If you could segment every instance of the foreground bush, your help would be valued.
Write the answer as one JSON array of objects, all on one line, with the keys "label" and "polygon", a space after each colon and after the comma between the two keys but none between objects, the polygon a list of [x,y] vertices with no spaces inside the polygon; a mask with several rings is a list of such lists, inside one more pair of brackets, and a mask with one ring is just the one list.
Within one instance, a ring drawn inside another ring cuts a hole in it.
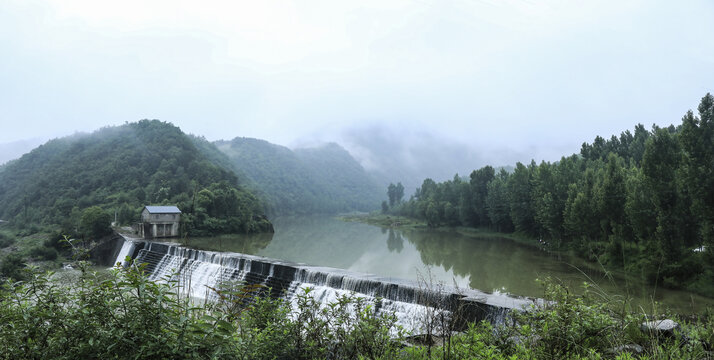
[{"label": "foreground bush", "polygon": [[321,307],[307,292],[299,295],[295,311],[291,313],[291,305],[282,300],[258,297],[250,286],[215,289],[221,298],[218,302],[197,307],[182,295],[176,282],[157,283],[148,280],[139,266],[133,266],[126,269],[114,269],[108,274],[90,273],[83,269],[80,278],[70,285],[62,285],[50,279],[51,274],[33,273],[27,283],[5,283],[0,292],[0,359],[258,359],[357,358],[361,356],[372,358],[392,356],[398,349],[389,335],[399,334],[394,316],[377,316],[371,306],[360,299],[344,296],[326,307]]},{"label": "foreground bush", "polygon": [[709,313],[702,315],[696,324],[684,319],[678,319],[681,328],[668,335],[643,330],[641,324],[651,318],[645,314],[630,311],[628,302],[609,297],[587,284],[584,295],[575,295],[566,287],[549,279],[543,282],[544,300],[527,311],[513,313],[509,324],[492,325],[486,322],[472,325],[463,333],[452,337],[442,347],[413,347],[406,350],[410,358],[457,359],[673,359],[713,359],[714,355],[711,351],[714,343],[714,317]]},{"label": "foreground bush", "polygon": [[[494,326],[488,323],[472,324],[461,334],[443,333],[440,341],[407,345],[405,335],[393,315],[376,315],[373,304],[355,296],[344,296],[325,306],[312,297],[309,289],[298,295],[293,303],[265,297],[266,289],[258,285],[224,284],[213,290],[219,300],[198,306],[182,295],[181,283],[170,280],[159,283],[147,280],[140,265],[127,268],[117,268],[108,273],[90,273],[83,266],[79,278],[65,286],[50,274],[27,271],[28,281],[13,283],[6,281],[0,290],[0,359],[373,359],[691,359],[712,359],[711,345],[714,341],[714,318],[707,316],[697,324],[679,321],[683,326],[670,337],[643,332],[640,326],[647,316],[627,311],[625,303],[594,296],[592,291],[578,297],[551,280],[544,283],[546,300],[525,312],[514,313],[508,323]],[[625,351],[634,348],[640,349],[632,353]]]}]

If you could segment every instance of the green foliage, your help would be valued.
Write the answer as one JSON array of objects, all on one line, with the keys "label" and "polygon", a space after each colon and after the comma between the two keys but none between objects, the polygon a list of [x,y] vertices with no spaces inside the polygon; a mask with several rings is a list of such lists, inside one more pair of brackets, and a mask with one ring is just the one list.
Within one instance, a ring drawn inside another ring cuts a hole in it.
[{"label": "green foliage", "polygon": [[391,331],[396,331],[395,337],[399,338],[403,336],[403,332],[395,325],[397,319],[393,314],[385,315],[377,315],[374,309],[375,304],[369,304],[362,298],[350,295],[340,296],[333,302],[324,307],[310,294],[311,288],[305,288],[303,293],[298,296],[295,321],[298,326],[294,332],[297,341],[294,345],[297,357],[310,359],[325,358],[353,359],[359,357],[374,358],[392,355],[396,349],[392,341]]},{"label": "green foliage", "polygon": [[404,186],[399,181],[396,186],[392,183],[389,184],[387,193],[388,197],[389,205],[391,207],[401,203],[404,195]]},{"label": "green foliage", "polygon": [[706,253],[708,272],[714,272],[714,150],[714,96],[707,94],[701,101],[699,107],[699,117],[695,117],[691,111],[687,113],[683,119],[682,130],[679,137],[684,151],[681,173],[686,184],[685,188],[691,196],[691,211],[696,220],[697,239],[700,245],[706,245],[708,249]]},{"label": "green foliage", "polygon": [[43,260],[50,260],[48,261],[56,260],[58,256],[58,252],[56,248],[41,246],[37,246],[29,249],[29,254],[33,259],[42,261]]},{"label": "green foliage", "polygon": [[[218,301],[197,305],[183,295],[177,281],[168,278],[161,282],[148,281],[141,265],[134,264],[127,268],[118,267],[107,273],[87,272],[86,264],[80,263],[81,274],[75,279],[65,283],[53,280],[53,273],[41,273],[34,269],[24,272],[27,282],[5,282],[0,289],[0,359],[98,359],[102,358],[123,359],[410,359],[597,359],[605,358],[634,359],[708,358],[707,348],[714,342],[714,318],[709,311],[698,324],[679,319],[682,328],[672,338],[641,331],[640,324],[647,316],[627,312],[627,303],[608,298],[593,288],[578,297],[565,287],[550,280],[543,281],[545,300],[527,311],[516,311],[506,324],[493,325],[486,322],[470,324],[464,332],[445,336],[440,343],[405,345],[406,335],[396,324],[394,314],[377,315],[374,309],[379,306],[354,295],[341,296],[327,305],[319,304],[308,287],[298,293],[293,304],[283,299],[264,297],[270,291],[261,285],[244,285],[233,282],[224,283],[212,290],[218,295]],[[630,344],[642,346],[643,354],[631,355],[613,349]]]},{"label": "green foliage", "polygon": [[[678,318],[681,329],[675,332],[673,337],[642,331],[641,324],[648,319],[644,314],[627,312],[628,302],[609,297],[585,283],[586,291],[582,296],[575,295],[567,288],[549,279],[542,282],[544,289],[544,300],[527,311],[513,311],[507,324],[492,325],[487,322],[472,324],[463,333],[443,339],[444,344],[440,346],[418,345],[404,350],[409,358],[434,359],[654,359],[699,359],[710,358],[712,353],[707,350],[711,345],[713,320],[710,316],[704,317],[704,322],[694,323]],[[628,348],[640,347],[641,353],[633,354],[626,352]]]},{"label": "green foliage", "polygon": [[506,232],[514,231],[540,240],[541,244],[556,250],[570,251],[591,260],[640,275],[652,283],[669,287],[683,287],[714,297],[714,272],[714,134],[714,97],[708,94],[700,101],[698,118],[690,111],[684,116],[681,127],[653,128],[649,132],[641,125],[609,139],[597,136],[592,144],[584,143],[578,156],[563,157],[560,161],[524,164],[517,163],[512,173],[502,171],[496,176],[493,168],[487,166],[472,172],[469,183],[462,182],[457,176],[452,180],[438,183],[426,178],[410,201],[391,210],[392,214],[409,216],[424,220],[430,225],[487,227]]},{"label": "green foliage", "polygon": [[226,284],[215,290],[219,296],[218,302],[198,307],[180,293],[176,282],[168,279],[161,283],[149,281],[139,265],[116,269],[107,274],[90,273],[83,265],[78,279],[66,285],[51,280],[52,274],[42,274],[35,271],[26,283],[4,284],[0,291],[0,359],[74,359],[131,358],[146,359],[304,359],[333,358],[346,359],[395,357],[398,349],[397,341],[401,336],[393,315],[376,315],[372,304],[354,296],[344,296],[323,308],[307,290],[298,295],[296,307],[292,313],[290,304],[283,300],[260,297],[261,287]]},{"label": "green foliage", "polygon": [[514,227],[510,216],[509,195],[507,187],[509,174],[504,170],[502,169],[496,177],[490,182],[487,185],[485,204],[487,214],[490,222],[497,231],[506,232],[510,232],[514,230]]},{"label": "green foliage", "polygon": [[15,238],[11,234],[3,233],[5,232],[0,232],[0,249],[3,248],[9,247],[15,243]]},{"label": "green foliage", "polygon": [[[262,204],[254,195],[241,187],[226,157],[204,140],[187,136],[178,127],[156,120],[144,120],[120,126],[104,128],[92,134],[80,134],[50,141],[6,166],[0,174],[0,218],[11,220],[18,228],[39,225],[58,225],[70,231],[81,225],[81,231],[98,236],[106,229],[90,229],[80,220],[87,208],[98,206],[111,216],[115,213],[120,224],[130,224],[138,221],[140,212],[144,205],[163,204],[177,205],[185,212],[192,213],[193,199],[201,190],[228,187],[235,196],[231,196],[229,201],[241,201],[241,204],[226,204],[223,208],[240,207],[244,213],[232,220],[214,216],[220,213],[220,209],[212,215],[204,214],[207,220],[191,224],[198,231],[207,231],[226,232],[237,227],[254,231],[265,231],[267,219],[252,221],[254,217],[261,218],[263,214]],[[217,221],[249,221],[235,226],[212,226]],[[203,216],[197,212],[192,216]]]},{"label": "green foliage", "polygon": [[54,249],[59,253],[67,255],[71,253],[71,245],[67,242],[67,238],[72,238],[76,237],[76,234],[72,234],[72,232],[64,231],[60,230],[50,234],[43,244],[44,248],[50,248]]},{"label": "green foliage", "polygon": [[487,208],[486,204],[488,192],[488,184],[494,180],[495,176],[495,170],[490,166],[486,166],[478,170],[473,171],[470,176],[470,180],[469,184],[470,188],[470,195],[473,197],[471,202],[473,218],[469,222],[475,226],[491,226],[490,218],[487,215]]},{"label": "green foliage", "polygon": [[273,232],[272,225],[265,216],[255,214],[260,214],[261,210],[260,204],[256,197],[249,193],[236,189],[226,182],[213,183],[207,188],[200,190],[193,201],[195,206],[190,213],[182,215],[183,231],[196,236],[209,236],[224,233],[246,233]]},{"label": "green foliage", "polygon": [[520,163],[517,163],[513,173],[508,181],[508,188],[511,219],[514,225],[516,231],[533,236],[539,236],[535,216],[536,212],[533,205],[533,199],[531,195],[533,192],[533,179],[536,165],[533,161],[530,166],[527,167]]},{"label": "green foliage", "polygon": [[19,253],[14,252],[3,256],[0,260],[0,278],[5,279],[9,279],[17,281],[23,280],[26,278],[26,274],[22,269],[26,267],[25,262],[22,257]]},{"label": "green foliage", "polygon": [[574,296],[562,285],[547,280],[544,284],[545,291],[544,304],[536,307],[534,311],[517,314],[517,321],[522,324],[518,330],[520,335],[538,339],[533,346],[538,357],[557,358],[579,354],[584,355],[593,350],[602,353],[620,343],[631,343],[639,339],[627,339],[628,329],[637,328],[643,319],[631,318],[616,320],[605,302],[594,302],[591,293],[587,292],[582,296]]},{"label": "green foliage", "polygon": [[187,300],[175,296],[172,286],[148,282],[139,269],[116,270],[106,278],[85,271],[75,284],[68,288],[51,281],[48,275],[34,274],[27,283],[15,285],[4,290],[0,307],[0,316],[3,324],[0,328],[0,346],[3,350],[2,358],[15,359],[52,358],[56,359],[103,358],[174,358],[179,359],[202,358],[218,358],[233,353],[232,338],[215,330],[217,324],[203,322],[200,317],[206,313],[192,307]]},{"label": "green foliage", "polygon": [[388,204],[387,201],[383,201],[381,205],[381,210],[383,214],[386,214],[389,210],[390,209]]},{"label": "green foliage", "polygon": [[98,206],[94,206],[86,209],[83,211],[80,221],[80,233],[88,239],[98,239],[112,232],[110,216]]},{"label": "green foliage", "polygon": [[260,140],[247,138],[236,138],[228,142],[216,142],[216,146],[228,156],[236,172],[250,181],[250,186],[258,191],[261,197],[265,198],[269,205],[268,211],[273,214],[285,215],[298,214],[324,214],[354,211],[370,211],[378,208],[380,202],[379,187],[360,165],[347,151],[335,144],[330,144],[317,148],[292,150]]}]

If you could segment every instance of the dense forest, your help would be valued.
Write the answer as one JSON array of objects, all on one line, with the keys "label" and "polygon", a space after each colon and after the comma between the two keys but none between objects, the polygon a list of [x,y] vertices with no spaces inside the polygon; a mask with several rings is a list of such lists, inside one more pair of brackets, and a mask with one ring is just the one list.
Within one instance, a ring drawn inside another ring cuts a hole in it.
[{"label": "dense forest", "polygon": [[650,131],[642,125],[607,139],[597,136],[592,143],[584,143],[580,152],[553,163],[547,162],[524,164],[518,163],[512,172],[496,171],[490,165],[473,171],[468,178],[455,177],[440,184],[426,178],[410,200],[384,208],[385,211],[422,219],[432,226],[456,226],[487,227],[502,232],[515,232],[539,239],[552,249],[572,252],[603,264],[641,275],[650,282],[670,287],[683,287],[710,296],[714,295],[714,97],[708,94],[701,99],[697,116],[691,111],[687,112],[679,126],[659,127],[654,125]]},{"label": "dense forest", "polygon": [[248,179],[252,186],[269,204],[268,212],[277,215],[300,214],[319,214],[355,211],[369,211],[378,207],[380,200],[380,187],[364,170],[360,164],[344,149],[334,143],[314,148],[292,150],[263,140],[239,137],[232,140],[215,142],[216,146],[230,158],[237,173]]},{"label": "dense forest", "polygon": [[203,139],[187,136],[176,126],[156,120],[143,120],[115,127],[107,127],[90,134],[79,134],[50,141],[18,159],[5,164],[0,171],[0,218],[11,221],[16,227],[33,227],[45,225],[61,225],[64,230],[71,232],[80,226],[82,211],[93,206],[98,206],[108,213],[116,216],[119,224],[129,224],[138,220],[140,211],[145,205],[176,204],[184,213],[182,224],[184,233],[196,235],[204,234],[272,231],[272,226],[263,214],[263,206],[257,197],[242,187],[232,169],[224,167],[231,162],[213,146]]}]

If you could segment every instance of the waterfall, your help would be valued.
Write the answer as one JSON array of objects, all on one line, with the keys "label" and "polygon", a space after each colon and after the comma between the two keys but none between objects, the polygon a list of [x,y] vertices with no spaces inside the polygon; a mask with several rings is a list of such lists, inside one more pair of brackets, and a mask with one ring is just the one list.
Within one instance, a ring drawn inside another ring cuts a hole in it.
[{"label": "waterfall", "polygon": [[379,312],[395,313],[398,324],[417,333],[424,330],[421,325],[425,316],[438,312],[450,317],[461,319],[461,323],[484,320],[498,323],[503,321],[511,309],[524,309],[532,301],[500,294],[490,294],[472,289],[459,289],[449,286],[433,285],[400,279],[382,277],[340,269],[302,264],[238,253],[225,253],[192,249],[175,244],[133,239],[125,239],[115,262],[127,265],[124,260],[128,256],[140,263],[145,263],[145,270],[150,279],[157,281],[177,281],[180,287],[190,296],[197,299],[216,300],[218,295],[212,289],[227,281],[264,285],[273,297],[283,297],[295,307],[299,294],[304,294],[306,289],[311,288],[310,293],[319,303],[327,304],[344,295],[353,295],[365,298]]},{"label": "waterfall", "polygon": [[128,255],[130,258],[134,251],[136,242],[132,239],[124,237],[124,240],[115,260],[112,265],[119,263],[124,267],[128,265],[126,259]]}]

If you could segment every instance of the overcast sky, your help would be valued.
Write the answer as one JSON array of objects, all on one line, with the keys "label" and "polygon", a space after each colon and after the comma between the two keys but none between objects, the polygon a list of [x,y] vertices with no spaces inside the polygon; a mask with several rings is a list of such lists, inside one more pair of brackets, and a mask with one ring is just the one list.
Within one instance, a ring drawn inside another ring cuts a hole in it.
[{"label": "overcast sky", "polygon": [[0,0],[0,144],[34,138],[45,139],[146,118],[166,120],[187,131],[214,140],[242,136],[259,138],[294,147],[319,141],[350,141],[354,132],[364,137],[365,129],[385,128],[392,133],[418,142],[421,134],[482,150],[491,148],[503,156],[496,161],[552,160],[579,150],[581,142],[631,129],[638,123],[666,125],[679,122],[686,110],[695,108],[700,98],[714,88],[714,1],[431,0],[287,1],[75,0]]}]

